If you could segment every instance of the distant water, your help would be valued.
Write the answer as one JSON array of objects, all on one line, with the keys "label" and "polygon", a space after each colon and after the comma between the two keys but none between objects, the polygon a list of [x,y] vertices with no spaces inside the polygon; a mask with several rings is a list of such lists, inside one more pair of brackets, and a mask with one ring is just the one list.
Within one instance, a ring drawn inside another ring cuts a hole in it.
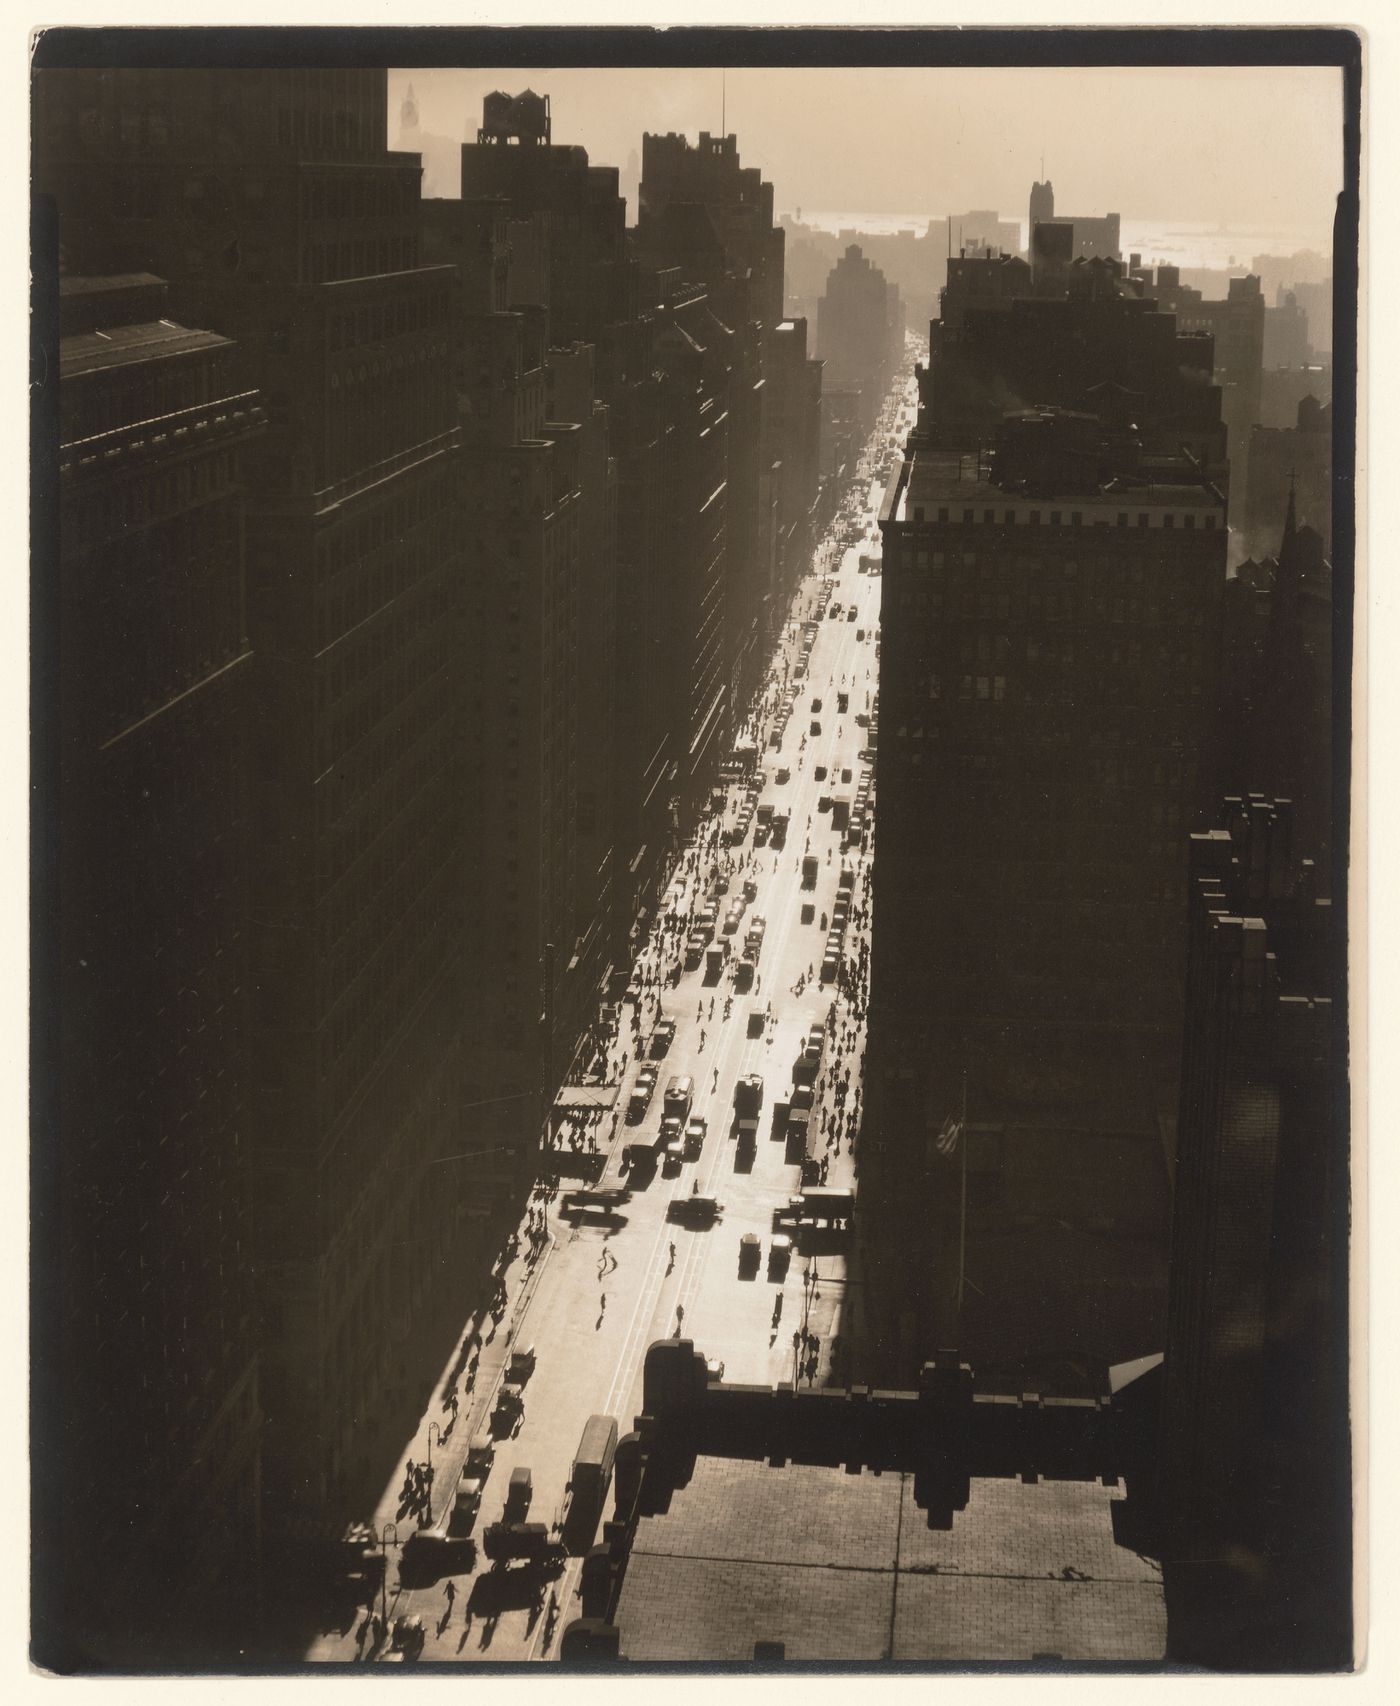
[{"label": "distant water", "polygon": [[[1256,255],[1288,256],[1307,249],[1330,255],[1331,232],[1284,231],[1262,226],[1243,226],[1228,231],[1207,223],[1124,220],[1120,223],[1123,255],[1138,251],[1147,265],[1160,260],[1186,268],[1230,269],[1247,267]],[[945,216],[922,213],[874,214],[803,209],[801,222],[833,235],[849,229],[876,235],[892,235],[904,229],[923,235],[931,219]],[[1025,220],[1020,221],[1022,245],[1025,241]]]}]

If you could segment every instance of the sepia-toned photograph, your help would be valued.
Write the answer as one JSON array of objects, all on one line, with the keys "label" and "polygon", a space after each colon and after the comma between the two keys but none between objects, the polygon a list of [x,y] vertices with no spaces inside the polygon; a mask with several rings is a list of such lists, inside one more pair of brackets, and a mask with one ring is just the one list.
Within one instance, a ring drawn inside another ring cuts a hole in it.
[{"label": "sepia-toned photograph", "polygon": [[1349,963],[1362,38],[1343,30],[571,29],[37,31],[30,72],[32,392],[31,1665],[57,1676],[334,1675],[400,1665],[439,1676],[700,1672],[1345,1673],[1356,1667]]}]

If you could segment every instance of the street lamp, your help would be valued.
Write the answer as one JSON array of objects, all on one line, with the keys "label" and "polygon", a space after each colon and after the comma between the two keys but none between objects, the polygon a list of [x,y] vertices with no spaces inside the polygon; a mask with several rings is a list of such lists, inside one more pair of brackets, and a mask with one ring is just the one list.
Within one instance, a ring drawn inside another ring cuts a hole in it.
[{"label": "street lamp", "polygon": [[432,1519],[432,1494],[433,1480],[432,1457],[433,1435],[437,1432],[439,1448],[442,1443],[442,1435],[440,1426],[436,1420],[430,1420],[427,1432],[427,1494],[425,1502],[425,1514],[419,1526],[428,1526]]},{"label": "street lamp", "polygon": [[384,1523],[381,1533],[380,1540],[384,1563],[381,1579],[381,1590],[382,1622],[387,1635],[387,1583],[388,1549],[391,1531],[393,1538],[392,1543],[398,1546],[397,1524],[391,1520]]}]

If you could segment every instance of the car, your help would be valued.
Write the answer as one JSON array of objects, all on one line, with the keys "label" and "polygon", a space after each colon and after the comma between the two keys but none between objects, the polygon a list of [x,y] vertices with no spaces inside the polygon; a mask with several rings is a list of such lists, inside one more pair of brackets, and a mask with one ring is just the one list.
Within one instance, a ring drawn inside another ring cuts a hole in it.
[{"label": "car", "polygon": [[668,1146],[682,1137],[683,1125],[681,1117],[677,1115],[668,1115],[663,1119],[660,1130],[660,1140],[663,1145]]},{"label": "car", "polygon": [[749,1275],[757,1272],[761,1257],[761,1241],[757,1234],[750,1232],[743,1234],[740,1240],[739,1269],[741,1275]]},{"label": "car", "polygon": [[788,783],[790,779],[790,769],[785,766],[778,768],[775,780],[778,785],[783,785]]},{"label": "car", "polygon": [[755,1007],[749,1010],[747,1022],[747,1035],[752,1038],[762,1036],[766,1023],[766,1014],[762,1008]]},{"label": "car", "polygon": [[648,1094],[652,1093],[658,1080],[658,1071],[655,1065],[649,1062],[642,1065],[638,1072],[636,1084],[638,1088],[645,1088]]},{"label": "car", "polygon": [[822,726],[819,719],[813,718],[810,724],[810,735],[817,736],[821,735]]},{"label": "car", "polygon": [[828,767],[824,764],[819,764],[814,767],[814,779],[818,781],[826,780],[828,773]]},{"label": "car", "polygon": [[812,703],[812,710],[813,714],[820,714],[823,708],[823,703],[822,699],[818,697],[814,697]]},{"label": "car", "polygon": [[858,642],[863,642],[866,636],[866,630],[863,628],[858,628],[856,637]]},{"label": "car", "polygon": [[676,1029],[674,1021],[662,1019],[652,1031],[649,1046],[649,1054],[654,1059],[664,1057],[674,1040]]},{"label": "car", "polygon": [[785,1277],[790,1265],[792,1249],[792,1241],[790,1236],[784,1233],[775,1233],[772,1237],[768,1259],[768,1277],[780,1280]]},{"label": "car", "polygon": [[696,1115],[691,1117],[686,1126],[684,1137],[685,1154],[690,1160],[700,1157],[707,1135],[707,1118]]},{"label": "car", "polygon": [[858,612],[853,608],[848,611],[847,621],[851,623],[856,623]]},{"label": "car", "polygon": [[822,794],[818,800],[818,812],[827,812],[831,810],[832,806],[832,796],[829,794]]},{"label": "car", "polygon": [[522,1385],[526,1383],[536,1367],[536,1353],[533,1344],[514,1349],[510,1356],[505,1377],[507,1381]]},{"label": "car", "polygon": [[741,915],[739,911],[731,909],[726,915],[722,929],[723,936],[733,936],[737,931],[741,921]]},{"label": "car", "polygon": [[868,727],[870,720],[868,713],[864,712],[859,712],[856,717],[856,725],[863,728]]},{"label": "car", "polygon": [[843,767],[841,771],[841,780],[843,784],[850,784],[852,777],[852,770],[848,767]]},{"label": "car", "polygon": [[461,1538],[470,1534],[479,1513],[484,1486],[483,1481],[475,1477],[467,1477],[458,1482],[448,1523],[448,1535],[453,1538]]}]

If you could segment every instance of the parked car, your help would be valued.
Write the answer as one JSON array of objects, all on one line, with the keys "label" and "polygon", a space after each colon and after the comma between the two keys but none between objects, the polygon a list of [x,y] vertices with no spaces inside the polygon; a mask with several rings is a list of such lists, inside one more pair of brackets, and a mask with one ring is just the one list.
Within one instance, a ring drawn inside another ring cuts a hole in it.
[{"label": "parked car", "polygon": [[741,1277],[757,1273],[761,1257],[761,1241],[757,1234],[750,1232],[745,1234],[740,1238],[739,1269]]},{"label": "parked car", "polygon": [[673,1041],[676,1033],[676,1026],[673,1020],[661,1019],[652,1031],[649,1046],[649,1053],[653,1059],[664,1057]]}]

